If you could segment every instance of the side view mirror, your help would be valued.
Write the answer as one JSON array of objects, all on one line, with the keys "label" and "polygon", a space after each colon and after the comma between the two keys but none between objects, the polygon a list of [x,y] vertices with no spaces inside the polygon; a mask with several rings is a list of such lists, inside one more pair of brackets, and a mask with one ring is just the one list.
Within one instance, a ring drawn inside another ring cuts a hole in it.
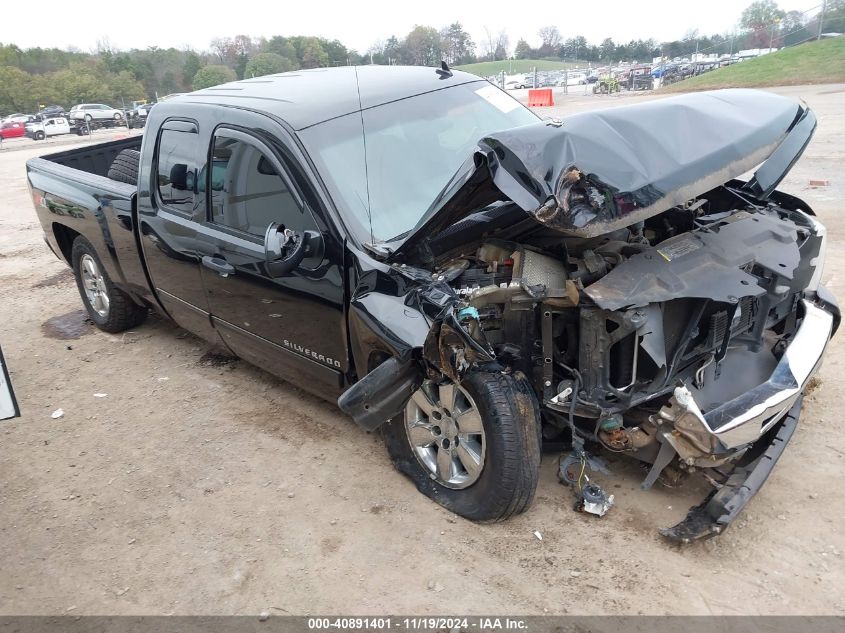
[{"label": "side view mirror", "polygon": [[170,174],[170,178],[169,178],[172,189],[183,190],[186,188],[187,164],[175,164],[171,167]]},{"label": "side view mirror", "polygon": [[287,275],[297,268],[305,257],[313,253],[314,249],[312,243],[319,239],[318,235],[310,231],[300,232],[285,228],[277,223],[271,223],[265,233],[264,243],[265,257],[268,273],[273,277],[281,277]]}]

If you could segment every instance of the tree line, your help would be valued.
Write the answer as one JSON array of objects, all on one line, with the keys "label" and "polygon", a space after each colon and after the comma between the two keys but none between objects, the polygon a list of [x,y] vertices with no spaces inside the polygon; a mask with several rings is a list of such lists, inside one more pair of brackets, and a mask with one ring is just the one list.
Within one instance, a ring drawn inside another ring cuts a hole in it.
[{"label": "tree line", "polygon": [[828,0],[823,26],[818,24],[818,15],[781,10],[774,0],[756,0],[744,10],[738,34],[702,36],[692,30],[679,40],[660,43],[653,39],[639,39],[617,44],[610,37],[595,45],[579,34],[565,39],[556,25],[539,28],[540,47],[533,48],[525,39],[519,39],[512,50],[507,31],[491,32],[487,29],[480,41],[475,43],[459,21],[440,28],[418,25],[403,37],[389,36],[361,54],[338,41],[309,35],[256,38],[245,35],[212,39],[206,51],[158,47],[118,51],[105,39],[90,52],[52,48],[21,49],[13,44],[0,44],[0,113],[36,111],[40,105],[58,104],[66,107],[85,102],[104,102],[117,107],[137,99],[152,100],[171,93],[199,89],[229,81],[304,68],[367,64],[438,65],[442,59],[451,65],[512,58],[523,59],[557,59],[608,64],[633,61],[648,62],[657,55],[671,58],[690,55],[697,51],[723,54],[747,48],[791,45],[812,37],[822,27],[823,31],[845,32],[845,0]]}]

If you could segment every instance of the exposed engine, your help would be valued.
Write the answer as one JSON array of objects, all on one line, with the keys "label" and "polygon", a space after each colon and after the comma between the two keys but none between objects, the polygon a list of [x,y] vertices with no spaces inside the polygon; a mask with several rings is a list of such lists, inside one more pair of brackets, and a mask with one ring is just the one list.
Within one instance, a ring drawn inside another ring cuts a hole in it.
[{"label": "exposed engine", "polygon": [[[657,459],[659,421],[679,384],[686,384],[697,400],[712,408],[759,382],[773,368],[796,324],[789,321],[798,292],[809,284],[808,271],[798,274],[799,249],[818,248],[805,215],[771,204],[764,208],[747,202],[725,187],[636,225],[595,238],[572,238],[542,230],[529,230],[512,241],[494,235],[446,259],[435,271],[436,278],[449,284],[467,308],[460,312],[464,324],[471,322],[481,344],[494,353],[498,364],[531,377],[541,403],[546,439],[596,440],[610,450],[629,453],[651,464]],[[688,435],[687,468],[719,466],[709,439]],[[794,242],[798,238],[794,254],[776,262],[748,247],[759,241],[768,253],[778,243]],[[743,253],[747,260],[733,269],[732,250]]]}]

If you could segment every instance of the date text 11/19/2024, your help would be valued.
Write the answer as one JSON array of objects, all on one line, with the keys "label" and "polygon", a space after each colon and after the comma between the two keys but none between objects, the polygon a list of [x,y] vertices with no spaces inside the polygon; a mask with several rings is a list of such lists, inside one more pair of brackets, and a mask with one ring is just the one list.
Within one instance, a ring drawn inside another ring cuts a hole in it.
[{"label": "date text 11/19/2024", "polygon": [[324,618],[312,617],[307,619],[307,629],[312,630],[417,630],[433,631],[448,630],[452,631],[457,630],[467,631],[472,630],[485,631],[508,630],[527,630],[527,624],[525,620],[520,618],[480,617],[469,618],[463,617],[432,617],[403,617],[399,618],[381,617],[344,617]]}]

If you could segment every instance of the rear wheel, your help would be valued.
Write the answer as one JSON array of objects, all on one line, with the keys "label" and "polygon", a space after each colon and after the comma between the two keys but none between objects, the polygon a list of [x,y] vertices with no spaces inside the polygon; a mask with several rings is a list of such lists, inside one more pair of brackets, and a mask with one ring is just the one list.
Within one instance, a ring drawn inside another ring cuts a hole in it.
[{"label": "rear wheel", "polygon": [[115,113],[114,117],[113,117],[115,121],[118,121],[122,119],[122,117],[120,113]]},{"label": "rear wheel", "polygon": [[147,309],[139,306],[113,284],[103,266],[94,248],[88,240],[80,236],[74,241],[72,249],[72,265],[81,297],[91,320],[103,331],[114,333],[125,331],[142,323],[147,315]]},{"label": "rear wheel", "polygon": [[540,425],[538,405],[529,385],[524,378],[497,372],[476,372],[467,375],[461,383],[425,381],[409,402],[403,416],[398,416],[383,426],[388,451],[396,467],[414,481],[420,491],[451,511],[474,521],[496,521],[506,519],[527,509],[533,498],[539,475],[540,453]]},{"label": "rear wheel", "polygon": [[45,133],[42,131],[37,131],[35,134],[35,139],[38,140],[43,140],[45,137]]},{"label": "rear wheel", "polygon": [[91,114],[85,114],[84,119],[88,122],[92,121],[93,118]]}]

